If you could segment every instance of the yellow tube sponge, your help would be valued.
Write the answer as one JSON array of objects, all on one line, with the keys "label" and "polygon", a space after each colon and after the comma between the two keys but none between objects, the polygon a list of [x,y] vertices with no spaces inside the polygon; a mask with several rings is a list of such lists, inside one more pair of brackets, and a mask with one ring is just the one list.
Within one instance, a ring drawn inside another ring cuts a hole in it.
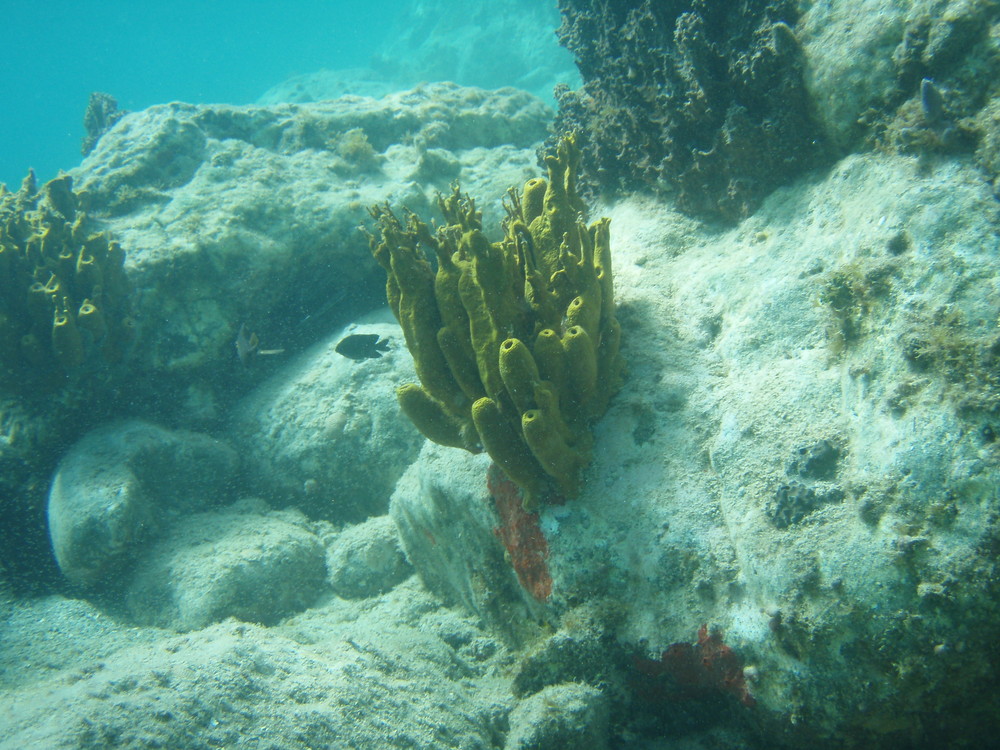
[{"label": "yellow tube sponge", "polygon": [[370,208],[378,232],[368,234],[373,255],[387,273],[387,299],[402,328],[422,385],[405,386],[397,391],[401,406],[427,438],[442,444],[476,450],[481,446],[522,490],[527,505],[558,495],[568,498],[578,494],[592,443],[590,428],[621,384],[623,365],[619,350],[621,331],[615,316],[611,267],[609,222],[606,218],[588,226],[583,219],[585,208],[574,187],[579,157],[574,138],[567,138],[546,161],[547,178],[530,179],[521,191],[509,190],[502,239],[492,243],[483,232],[481,215],[471,198],[462,195],[457,186],[437,201],[447,223],[435,230],[408,211],[402,222],[386,205]]},{"label": "yellow tube sponge", "polygon": [[538,502],[550,494],[550,478],[534,456],[524,440],[518,427],[502,414],[496,403],[487,397],[475,402],[472,408],[472,414],[476,428],[483,439],[483,447],[493,460],[521,490],[526,509],[531,509],[537,506]]},{"label": "yellow tube sponge", "polygon": [[421,386],[414,384],[406,384],[397,389],[397,398],[403,411],[424,436],[436,443],[450,447],[461,448],[472,451],[474,446],[469,444],[468,437],[469,433],[460,420],[449,414],[443,404],[432,397]]},{"label": "yellow tube sponge", "polygon": [[0,190],[0,339],[3,351],[0,385],[12,390],[66,387],[102,371],[119,357],[108,352],[125,353],[132,338],[129,284],[124,270],[125,252],[103,232],[93,232],[82,208],[82,196],[72,189],[72,177],[64,174],[39,187],[30,172],[17,193]]},{"label": "yellow tube sponge", "polygon": [[534,456],[548,475],[554,479],[562,497],[573,497],[578,494],[580,482],[580,473],[589,460],[589,456],[579,453],[566,442],[559,428],[557,415],[535,408],[524,413],[521,419],[524,438]]},{"label": "yellow tube sponge", "polygon": [[523,413],[535,407],[534,395],[536,386],[540,381],[539,372],[532,355],[525,344],[517,339],[512,338],[504,341],[500,347],[499,360],[501,374],[507,391],[519,412]]}]

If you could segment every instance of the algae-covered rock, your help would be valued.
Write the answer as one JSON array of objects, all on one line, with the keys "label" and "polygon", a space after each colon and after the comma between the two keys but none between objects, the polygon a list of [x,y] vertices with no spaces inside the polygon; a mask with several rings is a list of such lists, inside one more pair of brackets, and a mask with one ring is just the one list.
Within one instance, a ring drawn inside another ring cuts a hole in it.
[{"label": "algae-covered rock", "polygon": [[919,154],[973,153],[992,178],[998,173],[982,143],[993,138],[989,103],[997,96],[995,82],[1000,71],[996,25],[1000,17],[1000,7],[991,0],[917,0],[905,3],[894,0],[838,0],[803,3],[804,13],[796,27],[805,55],[805,78],[815,114],[828,137],[839,148],[846,151],[863,145]]},{"label": "algae-covered rock", "polygon": [[313,343],[348,313],[376,307],[379,269],[367,259],[366,243],[356,227],[365,220],[365,206],[388,196],[423,210],[433,205],[433,196],[453,179],[498,199],[485,209],[495,217],[502,213],[498,198],[512,181],[522,181],[534,168],[534,150],[545,135],[552,110],[528,93],[511,89],[489,91],[435,82],[378,97],[346,96],[312,103],[265,106],[200,105],[174,102],[123,115],[72,173],[75,185],[90,194],[90,212],[129,252],[127,270],[136,287],[144,290],[137,316],[152,327],[152,335],[137,338],[135,356],[141,370],[157,372],[157,395],[181,381],[201,380],[203,389],[218,383],[222,401],[244,375],[231,349],[242,322],[259,335],[263,349],[290,349]]},{"label": "algae-covered rock", "polygon": [[670,196],[687,213],[733,223],[752,213],[771,190],[826,160],[826,144],[811,107],[804,82],[805,58],[795,28],[802,4],[787,0],[757,0],[735,3],[689,0],[668,3],[660,0],[559,0],[564,22],[558,31],[560,42],[575,54],[584,85],[573,92],[565,85],[555,91],[560,110],[555,125],[556,136],[578,131],[584,156],[584,181],[590,190],[604,194],[638,190]]},{"label": "algae-covered rock", "polygon": [[503,750],[562,750],[573,747],[601,750],[607,748],[610,734],[608,700],[598,688],[572,682],[546,688],[518,704],[511,713],[510,722],[511,726]]},{"label": "algae-covered rock", "polygon": [[451,450],[425,440],[420,455],[398,480],[389,511],[408,561],[418,573],[423,585],[445,601],[458,604],[513,643],[527,643],[538,636],[538,623],[546,620],[546,609],[519,581],[505,554],[496,532],[500,522],[484,481],[490,464],[487,455]]},{"label": "algae-covered rock", "polygon": [[[420,384],[401,387],[398,393],[402,408],[425,436],[442,444],[477,452],[484,449],[522,490],[527,507],[556,494],[567,499],[579,493],[580,475],[590,458],[590,424],[602,414],[621,383],[623,364],[619,354],[620,330],[615,313],[608,220],[584,224],[584,204],[575,191],[580,156],[572,137],[561,141],[557,154],[547,157],[548,178],[527,181],[522,194],[510,189],[502,241],[490,243],[473,200],[455,188],[438,202],[448,224],[435,232],[411,213],[404,224],[386,205],[371,208],[379,234],[370,238],[373,255],[387,273],[387,297],[413,357]],[[426,251],[437,257],[436,269],[427,261]]]},{"label": "algae-covered rock", "polygon": [[4,690],[0,692],[0,713],[4,718],[1,750],[97,747],[230,747],[248,744],[290,750],[325,748],[501,748],[511,701],[502,673],[507,651],[472,620],[449,610],[416,584],[387,597],[357,602],[333,599],[271,627],[231,620],[182,634],[125,623],[84,602],[55,596],[22,600],[0,620]]},{"label": "algae-covered rock", "polygon": [[[743,663],[739,678],[756,705],[750,709],[731,691],[694,710],[696,700],[633,705],[630,713],[697,714],[700,728],[716,721],[759,727],[766,745],[813,748],[974,745],[985,727],[998,730],[997,664],[1000,447],[997,304],[1000,203],[970,161],[871,154],[850,156],[827,174],[775,192],[757,215],[728,232],[711,231],[658,202],[638,197],[611,207],[619,316],[630,334],[622,344],[630,375],[595,429],[593,476],[571,504],[541,506],[537,523],[547,541],[551,594],[541,608],[564,626],[521,661],[514,682],[519,696],[570,680],[596,684],[620,660],[622,686],[635,674],[632,653],[659,663],[673,644],[693,644],[702,625]],[[412,564],[435,592],[466,604],[490,623],[525,616],[522,601],[506,592],[489,538],[497,524],[475,479],[484,459],[429,445],[399,485],[392,510]],[[577,603],[605,596],[617,605],[607,641],[566,629]]]}]

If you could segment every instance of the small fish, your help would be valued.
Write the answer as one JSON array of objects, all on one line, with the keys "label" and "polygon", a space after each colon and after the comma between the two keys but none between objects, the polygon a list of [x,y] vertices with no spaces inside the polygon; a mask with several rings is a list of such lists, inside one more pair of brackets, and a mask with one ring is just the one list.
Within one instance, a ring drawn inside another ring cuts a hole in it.
[{"label": "small fish", "polygon": [[389,345],[389,339],[382,339],[376,334],[351,334],[342,339],[334,348],[337,353],[356,361],[381,357],[383,352],[387,350]]},{"label": "small fish", "polygon": [[277,349],[261,350],[259,347],[259,340],[257,334],[249,332],[245,324],[242,324],[240,330],[234,343],[239,358],[244,367],[249,367],[258,356],[264,356],[275,355],[284,353],[284,349]]}]

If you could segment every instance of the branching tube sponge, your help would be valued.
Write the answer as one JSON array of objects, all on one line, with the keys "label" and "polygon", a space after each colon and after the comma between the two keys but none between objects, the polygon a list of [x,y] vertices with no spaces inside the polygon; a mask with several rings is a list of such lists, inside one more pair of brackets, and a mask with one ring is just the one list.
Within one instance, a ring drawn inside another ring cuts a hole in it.
[{"label": "branching tube sponge", "polygon": [[437,201],[447,225],[434,230],[409,211],[400,220],[386,204],[370,208],[377,230],[368,236],[373,255],[387,273],[387,298],[415,362],[420,384],[405,384],[397,392],[401,407],[422,433],[434,442],[475,452],[484,450],[521,490],[527,508],[557,497],[570,498],[579,493],[582,471],[589,462],[592,442],[590,428],[621,384],[623,364],[619,351],[621,331],[615,316],[608,218],[586,226],[584,204],[574,189],[579,157],[574,138],[565,138],[546,160],[548,178],[528,180],[522,191],[509,190],[501,241],[492,243],[486,238],[475,202],[456,187]]}]

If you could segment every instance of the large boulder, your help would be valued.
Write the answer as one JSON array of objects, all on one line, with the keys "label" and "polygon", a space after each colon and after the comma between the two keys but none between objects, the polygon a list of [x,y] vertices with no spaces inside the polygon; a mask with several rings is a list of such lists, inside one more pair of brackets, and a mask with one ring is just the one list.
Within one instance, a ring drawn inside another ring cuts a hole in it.
[{"label": "large boulder", "polygon": [[65,454],[53,476],[48,498],[47,519],[53,550],[62,573],[73,583],[85,587],[114,587],[117,581],[112,576],[134,561],[162,525],[176,515],[219,502],[226,497],[240,463],[235,451],[223,442],[199,433],[169,430],[146,422],[134,420],[101,427],[87,434]]},{"label": "large boulder", "polygon": [[[993,679],[1000,598],[996,583],[1000,478],[996,305],[988,291],[1000,284],[996,228],[1000,211],[987,183],[967,164],[865,154],[846,158],[826,176],[777,191],[756,215],[732,231],[711,233],[655,202],[632,198],[610,209],[616,288],[629,378],[596,430],[595,455],[579,500],[544,509],[534,523],[545,539],[525,535],[545,564],[552,586],[496,606],[502,534],[491,540],[499,517],[489,512],[484,461],[450,449],[426,450],[398,487],[392,510],[410,560],[432,588],[493,619],[525,622],[534,613],[522,601],[556,617],[582,601],[606,600],[608,631],[637,658],[624,659],[623,685],[644,674],[658,678],[663,710],[708,694],[792,746],[899,747],[919,732],[942,745],[957,737],[974,738],[984,717],[997,730]],[[545,669],[534,690],[581,676]],[[515,568],[524,561],[507,547]]]},{"label": "large boulder", "polygon": [[[311,516],[345,522],[385,514],[396,481],[419,452],[424,437],[400,414],[394,391],[400,383],[417,379],[399,328],[387,310],[359,320],[285,364],[234,408],[227,434],[246,459],[248,481],[276,503],[297,506]],[[375,348],[373,357],[354,360],[335,351],[346,336],[376,336],[386,343],[384,351]]]},{"label": "large boulder", "polygon": [[291,511],[276,513],[254,506],[191,514],[168,527],[138,561],[125,601],[133,621],[181,630],[195,630],[229,617],[270,625],[313,604],[326,588],[325,548],[317,535],[309,528],[302,514]]},{"label": "large boulder", "polygon": [[484,199],[483,209],[495,220],[504,213],[500,202],[509,184],[520,184],[535,171],[534,149],[545,136],[551,109],[529,94],[509,88],[491,92],[441,82],[375,98],[352,96],[312,103],[250,106],[163,104],[121,117],[72,174],[75,187],[85,193],[87,212],[118,240],[127,253],[126,271],[135,288],[141,290],[134,307],[138,327],[133,355],[140,372],[154,373],[157,394],[176,389],[175,403],[191,417],[216,418],[222,415],[212,403],[237,390],[249,379],[232,346],[243,325],[258,336],[261,349],[296,350],[314,342],[350,315],[379,305],[384,283],[359,226],[369,221],[368,206],[387,200],[426,214],[454,180]]}]

